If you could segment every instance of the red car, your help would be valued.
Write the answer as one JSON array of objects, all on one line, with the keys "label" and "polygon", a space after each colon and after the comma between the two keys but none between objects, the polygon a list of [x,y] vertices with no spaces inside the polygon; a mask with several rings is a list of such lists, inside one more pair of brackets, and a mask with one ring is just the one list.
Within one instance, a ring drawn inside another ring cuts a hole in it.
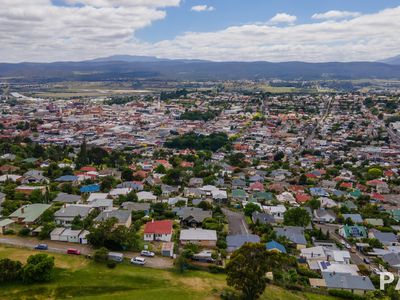
[{"label": "red car", "polygon": [[67,250],[67,254],[79,255],[81,254],[80,250],[71,248]]}]

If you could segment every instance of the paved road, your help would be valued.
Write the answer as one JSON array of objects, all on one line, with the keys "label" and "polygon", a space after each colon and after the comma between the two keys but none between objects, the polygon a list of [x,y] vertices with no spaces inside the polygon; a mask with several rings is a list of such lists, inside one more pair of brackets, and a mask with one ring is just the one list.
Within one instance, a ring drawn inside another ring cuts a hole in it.
[{"label": "paved road", "polygon": [[299,147],[297,152],[300,153],[305,149],[308,149],[309,144],[313,141],[314,137],[315,137],[316,131],[323,123],[330,113],[331,105],[333,98],[331,98],[328,103],[327,106],[326,110],[323,116],[319,119],[317,123],[314,127],[311,132],[306,138],[304,141],[304,143]]},{"label": "paved road", "polygon": [[223,212],[226,216],[228,220],[229,230],[229,234],[248,234],[250,233],[248,227],[247,223],[246,223],[244,215],[240,213],[229,210],[230,209],[222,208]]},{"label": "paved road", "polygon": [[[52,241],[47,240],[43,241],[40,241],[34,238],[25,237],[5,236],[0,236],[0,244],[10,245],[17,247],[29,248],[33,249],[36,245],[40,243],[44,243],[48,245],[48,252],[65,254],[68,248],[72,248],[80,250],[82,255],[92,254],[94,250],[91,246],[64,242]],[[156,256],[152,258],[146,258],[146,266],[151,268],[164,269],[173,268],[173,260],[169,258],[158,256]],[[133,257],[139,256],[141,254],[134,252],[122,252],[126,258],[130,259]]]}]

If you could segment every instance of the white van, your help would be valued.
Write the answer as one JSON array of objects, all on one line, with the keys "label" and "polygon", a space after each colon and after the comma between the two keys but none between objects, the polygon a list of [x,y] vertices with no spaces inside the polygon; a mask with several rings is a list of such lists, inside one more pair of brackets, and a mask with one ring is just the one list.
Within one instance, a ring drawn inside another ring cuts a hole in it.
[{"label": "white van", "polygon": [[122,253],[110,252],[108,254],[108,259],[111,260],[118,262],[122,262],[123,261],[123,257],[124,257]]},{"label": "white van", "polygon": [[131,262],[132,264],[143,265],[146,263],[146,259],[143,257],[137,256],[139,257],[135,257],[131,259]]}]

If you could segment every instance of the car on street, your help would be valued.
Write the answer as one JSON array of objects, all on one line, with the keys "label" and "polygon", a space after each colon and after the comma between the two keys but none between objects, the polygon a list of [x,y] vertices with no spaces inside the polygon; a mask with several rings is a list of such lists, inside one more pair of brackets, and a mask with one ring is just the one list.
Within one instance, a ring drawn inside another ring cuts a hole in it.
[{"label": "car on street", "polygon": [[147,250],[142,250],[141,253],[142,256],[150,257],[154,257],[155,255],[155,253]]},{"label": "car on street", "polygon": [[37,250],[48,250],[48,245],[46,244],[39,244],[35,246],[34,249]]},{"label": "car on street", "polygon": [[131,259],[131,262],[132,264],[143,265],[146,263],[146,259],[143,257],[137,256],[139,257],[135,257]]},{"label": "car on street", "polygon": [[363,258],[364,263],[366,264],[370,264],[370,260],[367,258]]},{"label": "car on street", "polygon": [[67,250],[67,254],[79,255],[81,254],[80,250],[72,248],[70,248]]}]

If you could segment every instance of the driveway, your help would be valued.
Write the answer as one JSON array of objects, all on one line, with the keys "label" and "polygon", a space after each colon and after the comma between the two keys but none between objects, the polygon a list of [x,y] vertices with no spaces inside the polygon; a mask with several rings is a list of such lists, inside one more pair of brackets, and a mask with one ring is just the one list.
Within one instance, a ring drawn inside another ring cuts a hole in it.
[{"label": "driveway", "polygon": [[[35,238],[28,237],[6,236],[0,236],[0,244],[8,245],[17,247],[28,248],[33,249],[37,244],[42,243],[48,245],[48,252],[66,254],[67,249],[72,248],[80,250],[82,255],[86,255],[91,254],[96,250],[89,245],[84,245],[72,243],[63,242],[46,240],[39,240]],[[148,267],[160,269],[168,269],[173,267],[173,260],[174,259],[160,256],[156,256],[151,258],[149,257],[146,258],[146,266]],[[140,256],[140,253],[136,252],[129,252],[121,251],[126,258],[130,259],[133,257]]]},{"label": "driveway", "polygon": [[250,233],[248,227],[247,223],[246,223],[244,215],[241,213],[232,211],[228,209],[224,208],[223,207],[223,212],[226,216],[228,220],[229,230],[229,234],[233,235],[240,234],[248,234]]}]

